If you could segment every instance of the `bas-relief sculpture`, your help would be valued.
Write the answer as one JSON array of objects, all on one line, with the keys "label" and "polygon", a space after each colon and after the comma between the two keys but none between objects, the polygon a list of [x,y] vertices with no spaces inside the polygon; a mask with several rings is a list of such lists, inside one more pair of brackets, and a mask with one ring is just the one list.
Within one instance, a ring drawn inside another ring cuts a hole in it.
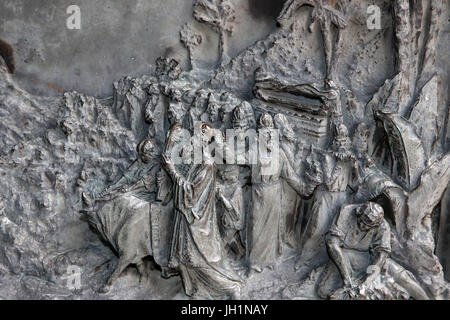
[{"label": "bas-relief sculpture", "polygon": [[[197,0],[193,9],[194,19],[209,26],[219,35],[218,68],[208,73],[195,67],[195,50],[205,37],[190,24],[180,26],[180,40],[188,51],[190,70],[184,71],[177,60],[161,56],[155,63],[155,72],[139,78],[125,77],[114,83],[113,101],[101,100],[75,92],[65,93],[61,101],[32,96],[13,84],[10,54],[2,56],[1,93],[5,127],[3,135],[2,173],[22,171],[35,178],[26,191],[2,200],[1,237],[8,246],[1,253],[1,273],[26,275],[16,287],[20,297],[80,298],[117,297],[137,283],[142,298],[253,299],[449,299],[449,289],[441,263],[450,252],[445,240],[447,209],[445,194],[450,178],[450,157],[445,143],[448,106],[439,105],[443,91],[435,65],[440,14],[446,9],[441,1],[396,1],[382,3],[392,22],[393,43],[383,44],[395,48],[394,71],[377,90],[367,93],[357,78],[366,76],[360,73],[342,74],[342,60],[346,57],[348,34],[368,32],[356,17],[361,6],[350,1],[286,1],[278,19],[279,29],[232,59],[226,52],[227,39],[233,36],[236,11],[231,0]],[[53,225],[51,218],[12,215],[28,202],[50,214],[63,207],[87,225],[83,235],[103,241],[96,246],[58,253],[58,243],[50,234],[69,231],[62,220]],[[81,276],[88,284],[74,292],[64,287],[64,267],[75,264],[96,265],[94,272]],[[305,30],[319,36],[324,59],[316,66],[302,60],[308,45],[303,38]],[[21,123],[13,116],[20,103],[41,116],[26,130],[29,117],[24,115]],[[351,63],[377,68],[370,55]],[[38,249],[48,236],[48,249]],[[105,245],[112,249],[105,263]],[[30,202],[29,193],[43,196]],[[14,179],[10,182],[16,189],[22,181]],[[126,274],[134,265],[139,274]]]}]

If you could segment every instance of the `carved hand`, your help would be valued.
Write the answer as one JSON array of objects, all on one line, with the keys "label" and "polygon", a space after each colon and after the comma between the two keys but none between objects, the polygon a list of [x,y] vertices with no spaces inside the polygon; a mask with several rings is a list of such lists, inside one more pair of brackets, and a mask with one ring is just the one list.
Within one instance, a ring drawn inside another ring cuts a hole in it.
[{"label": "carved hand", "polygon": [[174,165],[169,155],[165,154],[162,155],[163,161],[163,163],[164,167],[170,171],[173,171],[174,169]]},{"label": "carved hand", "polygon": [[314,22],[315,22],[313,19],[308,28],[308,29],[310,33],[313,33]]},{"label": "carved hand", "polygon": [[323,173],[320,167],[321,166],[315,165],[313,164],[307,171],[306,173],[309,178],[310,182],[311,182],[317,185],[323,182]]},{"label": "carved hand", "polygon": [[145,117],[145,121],[150,124],[154,122],[154,117],[152,111],[148,110],[147,112],[146,110]]},{"label": "carved hand", "polygon": [[124,186],[120,188],[120,192],[122,193],[126,193],[130,191],[130,188],[129,188],[125,186]]},{"label": "carved hand", "polygon": [[111,191],[109,187],[107,188],[106,188],[98,194],[96,198],[103,198],[109,194],[111,193]]}]

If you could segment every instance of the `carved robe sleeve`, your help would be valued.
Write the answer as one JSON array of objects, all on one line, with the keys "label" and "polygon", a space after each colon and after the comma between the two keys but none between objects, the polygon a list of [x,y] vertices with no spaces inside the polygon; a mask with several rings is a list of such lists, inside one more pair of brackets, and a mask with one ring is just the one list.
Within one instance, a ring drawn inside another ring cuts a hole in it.
[{"label": "carved robe sleeve", "polygon": [[195,219],[200,220],[207,209],[207,207],[214,198],[214,163],[206,163],[196,170],[193,176],[187,179],[176,173],[175,172],[174,179],[177,186],[178,193],[176,196],[176,208],[183,213],[191,224],[192,222],[192,215]]},{"label": "carved robe sleeve", "polygon": [[291,187],[301,196],[306,197],[310,196],[313,192],[316,186],[312,184],[305,183],[305,181],[299,177],[286,157],[283,151],[280,149],[280,154],[281,172],[280,174],[282,178],[286,180]]},{"label": "carved robe sleeve", "polygon": [[370,251],[373,255],[374,254],[378,252],[385,252],[390,255],[391,249],[391,235],[390,228],[386,221],[383,221],[383,222],[378,229],[376,235],[375,233],[374,239],[370,247]]}]

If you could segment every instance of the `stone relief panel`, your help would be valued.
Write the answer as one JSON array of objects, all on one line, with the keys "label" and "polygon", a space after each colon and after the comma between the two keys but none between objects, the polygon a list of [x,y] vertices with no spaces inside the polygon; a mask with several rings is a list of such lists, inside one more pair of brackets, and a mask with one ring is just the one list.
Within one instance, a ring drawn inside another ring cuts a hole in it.
[{"label": "stone relief panel", "polygon": [[[448,135],[449,100],[448,23],[450,7],[444,0],[412,1],[289,0],[269,3],[235,0],[188,0],[189,15],[176,23],[169,10],[176,1],[148,7],[138,0],[134,11],[149,9],[158,21],[169,16],[170,33],[176,35],[177,51],[166,47],[145,72],[112,76],[112,95],[92,95],[83,90],[66,90],[58,95],[34,93],[24,81],[23,52],[17,41],[0,40],[0,144],[0,236],[4,244],[0,250],[0,297],[27,299],[342,299],[367,300],[392,299],[449,299],[449,201],[450,161]],[[150,45],[153,56],[161,44],[156,36],[134,43],[137,55]],[[264,24],[268,34],[258,36],[248,26]],[[24,12],[5,4],[8,10],[16,12],[15,21]],[[116,16],[129,11],[115,7],[110,9]]]}]

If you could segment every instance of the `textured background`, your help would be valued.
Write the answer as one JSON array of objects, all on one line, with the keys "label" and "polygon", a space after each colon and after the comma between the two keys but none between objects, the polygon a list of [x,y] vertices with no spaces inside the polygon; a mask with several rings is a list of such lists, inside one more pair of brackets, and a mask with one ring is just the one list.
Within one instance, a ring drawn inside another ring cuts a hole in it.
[{"label": "textured background", "polygon": [[[196,54],[200,55],[198,65],[204,68],[213,67],[217,57],[217,35],[207,27],[203,26],[195,21],[192,15],[193,0],[132,0],[122,1],[100,0],[1,0],[0,5],[0,38],[10,43],[16,50],[17,73],[16,78],[23,87],[33,93],[48,95],[61,95],[60,91],[77,90],[96,96],[112,95],[112,82],[126,75],[136,76],[149,73],[156,58],[162,55],[177,58],[186,63],[188,55],[179,40],[179,28],[186,22],[191,22],[207,36]],[[275,19],[281,9],[283,0],[237,0],[236,5],[236,35],[230,41],[230,55],[234,56],[243,50],[250,44],[265,37],[276,28]],[[66,28],[66,8],[73,4],[81,8],[81,30],[70,30]]]}]

